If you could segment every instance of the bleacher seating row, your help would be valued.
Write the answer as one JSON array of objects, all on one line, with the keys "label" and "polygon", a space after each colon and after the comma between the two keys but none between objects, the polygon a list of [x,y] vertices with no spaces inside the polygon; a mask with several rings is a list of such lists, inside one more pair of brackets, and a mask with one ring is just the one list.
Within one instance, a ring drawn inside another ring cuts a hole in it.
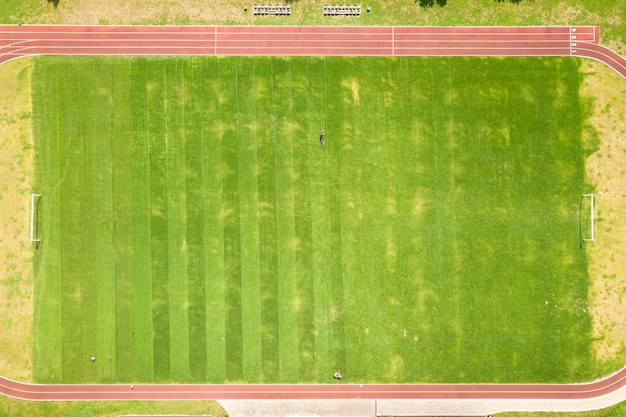
[{"label": "bleacher seating row", "polygon": [[255,4],[253,7],[253,15],[291,15],[291,5],[287,4],[277,5],[279,4],[273,5],[259,5]]},{"label": "bleacher seating row", "polygon": [[[360,15],[362,10],[361,5],[343,5],[327,4],[324,5],[323,14],[331,16],[337,15],[356,16]],[[291,4],[261,5],[254,4],[253,9],[253,15],[291,15]]]},{"label": "bleacher seating row", "polygon": [[324,15],[352,15],[352,16],[361,14],[361,5],[337,5],[333,4],[329,5],[327,3],[324,7]]}]

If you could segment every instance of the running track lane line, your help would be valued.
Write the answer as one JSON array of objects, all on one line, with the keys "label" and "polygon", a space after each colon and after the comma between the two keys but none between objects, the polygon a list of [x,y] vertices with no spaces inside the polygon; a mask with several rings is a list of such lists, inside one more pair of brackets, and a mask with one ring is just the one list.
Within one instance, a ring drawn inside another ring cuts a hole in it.
[{"label": "running track lane line", "polygon": [[[593,58],[604,62],[626,78],[626,60],[615,52],[598,44],[599,28],[591,26],[569,27],[269,27],[173,26],[0,26],[0,63],[25,56],[37,55],[274,55],[337,56],[577,56]],[[363,384],[298,384],[294,385],[260,384],[235,385],[231,384],[187,384],[137,385],[131,390],[129,385],[107,384],[69,385],[65,384],[27,384],[0,377],[0,394],[27,400],[55,400],[192,399],[492,399],[584,399],[601,397],[626,386],[626,367],[612,376],[588,384]]]},{"label": "running track lane line", "polygon": [[113,384],[51,384],[45,385],[23,383],[0,377],[0,392],[5,395],[23,400],[150,400],[163,399],[172,400],[277,399],[487,399],[543,399],[576,400],[597,398],[609,394],[626,385],[626,367],[609,377],[591,383],[579,384],[333,384],[135,384],[132,390],[129,385]]},{"label": "running track lane line", "polygon": [[0,63],[28,55],[199,55],[328,56],[576,56],[592,58],[604,62],[626,78],[626,59],[598,43],[599,28],[594,26],[466,27],[313,27],[273,26],[39,26],[0,25]]}]

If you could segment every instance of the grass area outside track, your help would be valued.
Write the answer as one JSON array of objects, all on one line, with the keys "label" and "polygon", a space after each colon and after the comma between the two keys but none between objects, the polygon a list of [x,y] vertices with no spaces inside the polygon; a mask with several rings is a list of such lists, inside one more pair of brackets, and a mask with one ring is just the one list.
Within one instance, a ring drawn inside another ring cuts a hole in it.
[{"label": "grass area outside track", "polygon": [[509,412],[494,414],[493,417],[623,417],[626,413],[626,401],[604,409],[584,412]]},{"label": "grass area outside track", "polygon": [[[593,377],[586,257],[579,247],[580,197],[586,191],[581,132],[586,112],[578,94],[580,79],[578,59],[344,58],[203,58],[182,59],[46,57],[35,59],[33,98],[38,190],[41,194],[42,244],[37,254],[34,374],[38,382],[203,382],[329,382],[334,369],[341,368],[347,380],[390,382],[546,382],[587,380]],[[319,129],[326,129],[326,147],[318,143]]]},{"label": "grass area outside track", "polygon": [[2,218],[0,222],[0,268],[2,272],[0,279],[0,375],[22,380],[29,380],[32,376],[32,329],[34,304],[33,251],[28,234],[30,191],[32,185],[34,172],[34,152],[32,135],[31,104],[31,79],[32,61],[28,59],[9,63],[0,68],[0,172],[0,177],[4,179],[0,187],[0,202],[2,209]]},{"label": "grass area outside track", "polygon": [[159,416],[169,415],[173,416],[178,415],[214,416],[218,417],[227,415],[224,409],[217,403],[213,401],[95,401],[24,401],[2,396],[0,396],[0,417],[34,415],[52,417],[117,417],[126,415]]}]

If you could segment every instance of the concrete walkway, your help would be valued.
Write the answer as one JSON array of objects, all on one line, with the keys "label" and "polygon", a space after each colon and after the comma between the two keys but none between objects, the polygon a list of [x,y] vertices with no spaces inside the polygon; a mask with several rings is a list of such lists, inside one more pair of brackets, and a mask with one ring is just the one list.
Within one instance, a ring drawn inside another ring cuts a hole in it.
[{"label": "concrete walkway", "polygon": [[488,416],[499,412],[526,411],[567,412],[588,411],[606,408],[626,400],[626,386],[606,395],[590,399],[553,400],[547,399],[479,399],[393,400],[225,400],[219,401],[231,417],[289,417],[293,416],[304,417],[312,416],[327,417],[366,417],[389,416]]}]

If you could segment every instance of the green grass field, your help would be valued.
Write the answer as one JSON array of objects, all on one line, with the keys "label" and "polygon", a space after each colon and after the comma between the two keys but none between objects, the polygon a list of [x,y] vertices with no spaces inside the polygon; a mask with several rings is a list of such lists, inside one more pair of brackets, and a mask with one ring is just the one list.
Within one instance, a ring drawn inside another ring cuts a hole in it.
[{"label": "green grass field", "polygon": [[[6,417],[36,415],[50,417],[117,417],[130,415],[151,416],[177,415],[216,416],[220,417],[227,415],[224,409],[217,403],[213,401],[100,401],[24,401],[0,395],[0,417]],[[606,417],[604,416],[587,416],[591,417]]]},{"label": "green grass field", "polygon": [[[579,61],[571,59],[213,58],[180,59],[43,57],[35,59],[33,104],[42,245],[37,253],[34,373],[38,382],[188,382],[330,382],[333,369],[341,368],[347,381],[414,382],[536,382],[586,380],[593,376],[586,257],[580,246],[580,195],[591,190],[585,183],[581,133],[586,115],[579,94]],[[326,129],[326,147],[319,146],[319,129]]]}]

